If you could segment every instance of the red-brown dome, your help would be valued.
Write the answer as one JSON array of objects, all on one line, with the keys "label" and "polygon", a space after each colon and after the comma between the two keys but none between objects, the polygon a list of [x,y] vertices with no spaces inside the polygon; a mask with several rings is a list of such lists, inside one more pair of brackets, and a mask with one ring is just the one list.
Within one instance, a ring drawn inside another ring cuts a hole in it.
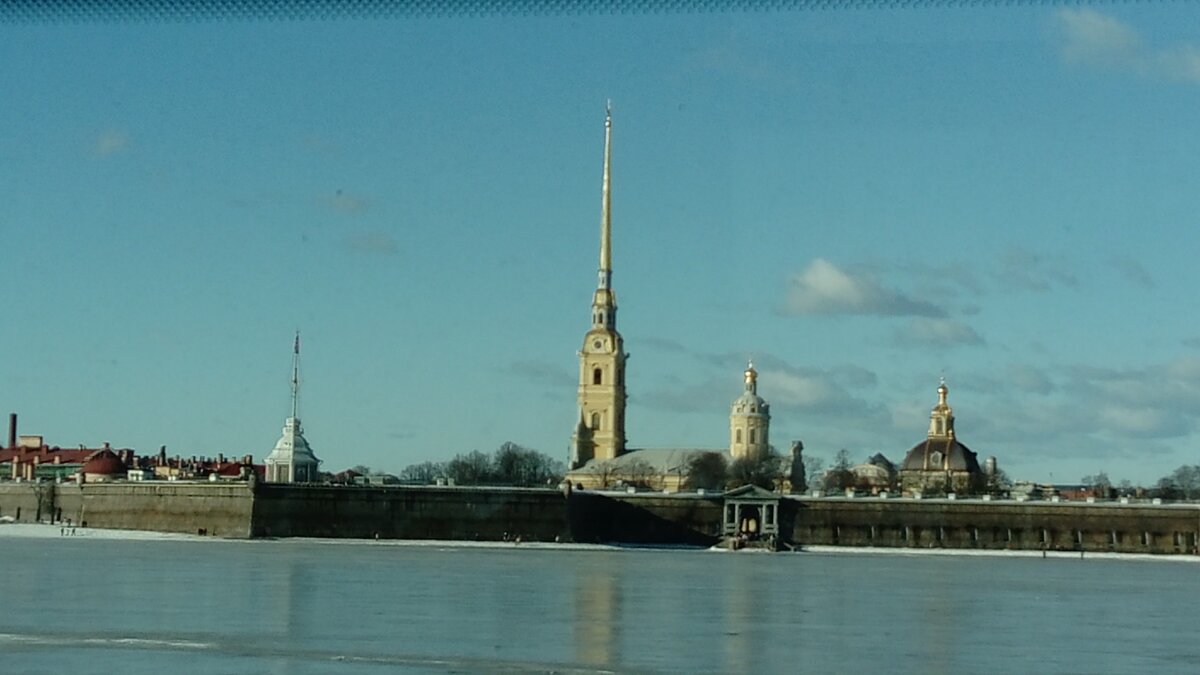
[{"label": "red-brown dome", "polygon": [[91,456],[82,466],[81,472],[85,474],[102,475],[114,475],[126,473],[127,469],[126,466],[116,454],[110,450],[101,450]]}]

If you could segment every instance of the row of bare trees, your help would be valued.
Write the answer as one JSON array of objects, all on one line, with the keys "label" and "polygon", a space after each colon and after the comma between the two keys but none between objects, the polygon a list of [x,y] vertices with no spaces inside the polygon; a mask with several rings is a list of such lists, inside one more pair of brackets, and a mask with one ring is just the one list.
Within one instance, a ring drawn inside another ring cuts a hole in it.
[{"label": "row of bare trees", "polygon": [[506,442],[492,454],[476,451],[460,454],[445,462],[425,462],[409,465],[399,474],[402,480],[419,483],[430,484],[442,479],[457,485],[540,486],[557,485],[565,474],[565,467],[563,463],[547,455],[511,442]]}]

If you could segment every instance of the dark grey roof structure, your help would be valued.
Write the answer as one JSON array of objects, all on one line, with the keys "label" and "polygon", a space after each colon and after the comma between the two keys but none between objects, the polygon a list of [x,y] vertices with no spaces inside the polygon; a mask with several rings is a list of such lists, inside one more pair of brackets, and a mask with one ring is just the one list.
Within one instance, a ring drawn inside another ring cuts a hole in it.
[{"label": "dark grey roof structure", "polygon": [[978,474],[981,470],[976,454],[953,437],[942,437],[940,438],[928,438],[920,442],[909,450],[901,467],[902,471],[958,471]]}]

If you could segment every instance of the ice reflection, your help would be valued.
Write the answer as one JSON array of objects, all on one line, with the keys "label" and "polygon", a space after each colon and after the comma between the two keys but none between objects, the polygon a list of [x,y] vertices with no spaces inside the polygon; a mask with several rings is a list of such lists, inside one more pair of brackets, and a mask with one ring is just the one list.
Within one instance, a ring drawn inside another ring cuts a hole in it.
[{"label": "ice reflection", "polygon": [[621,601],[616,569],[612,567],[594,567],[576,568],[576,613],[574,622],[575,656],[578,663],[596,666],[609,666],[620,662],[619,638],[619,622]]}]

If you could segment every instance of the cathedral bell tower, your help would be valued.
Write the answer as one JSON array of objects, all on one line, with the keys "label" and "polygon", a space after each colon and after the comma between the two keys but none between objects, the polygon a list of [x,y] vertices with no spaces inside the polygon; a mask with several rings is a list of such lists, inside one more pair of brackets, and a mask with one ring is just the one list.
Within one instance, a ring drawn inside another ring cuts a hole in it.
[{"label": "cathedral bell tower", "polygon": [[602,193],[600,250],[598,280],[591,307],[591,328],[585,335],[582,348],[578,355],[580,359],[580,375],[578,393],[579,416],[572,442],[571,469],[577,469],[591,459],[613,459],[625,452],[625,364],[628,357],[623,348],[623,340],[616,327],[617,301],[612,285],[611,244],[611,107],[606,110]]}]

